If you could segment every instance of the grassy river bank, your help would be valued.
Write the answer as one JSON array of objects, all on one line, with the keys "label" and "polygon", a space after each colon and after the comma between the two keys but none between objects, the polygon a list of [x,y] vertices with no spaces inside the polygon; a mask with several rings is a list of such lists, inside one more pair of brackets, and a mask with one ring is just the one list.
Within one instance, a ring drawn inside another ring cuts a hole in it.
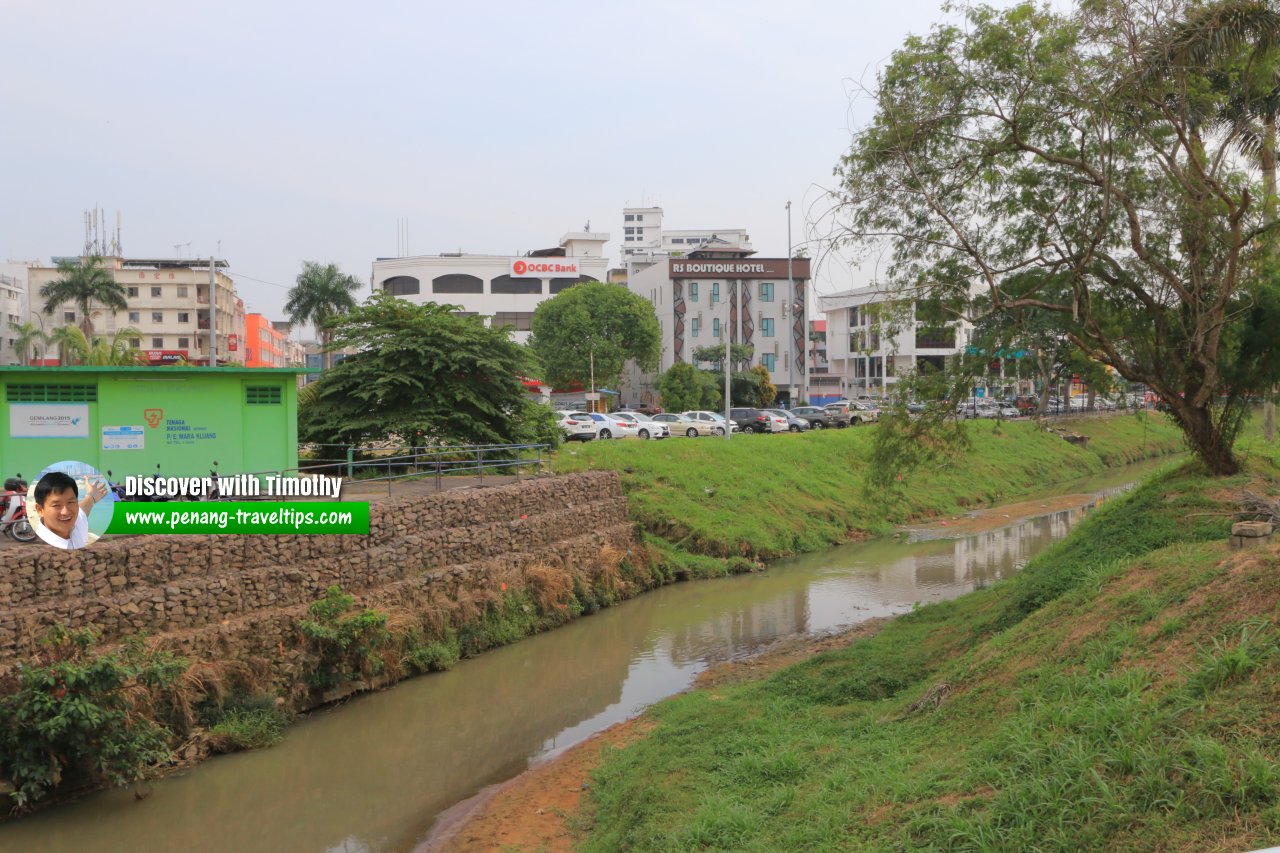
[{"label": "grassy river bank", "polygon": [[1013,578],[950,602],[931,604],[768,676],[742,675],[662,702],[583,765],[591,784],[564,840],[583,850],[1248,850],[1280,843],[1280,638],[1280,547],[1230,552],[1226,536],[1248,493],[1276,500],[1280,490],[1280,456],[1246,438],[1247,468],[1237,477],[1209,479],[1192,463],[1159,475],[1129,495],[1109,503]]}]

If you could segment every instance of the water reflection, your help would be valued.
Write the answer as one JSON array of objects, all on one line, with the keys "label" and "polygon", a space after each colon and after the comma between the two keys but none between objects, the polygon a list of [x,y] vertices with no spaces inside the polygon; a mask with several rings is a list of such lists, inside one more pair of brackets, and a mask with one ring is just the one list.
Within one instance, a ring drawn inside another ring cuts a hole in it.
[{"label": "water reflection", "polygon": [[218,758],[182,776],[156,782],[151,797],[136,803],[129,792],[110,792],[0,828],[0,851],[97,851],[165,849],[192,851],[390,851],[410,849],[427,835],[437,814],[483,787],[517,774],[533,760],[553,754],[688,686],[708,662],[744,656],[785,635],[826,631],[873,617],[904,612],[918,603],[953,597],[1013,574],[1035,553],[1063,536],[1085,511],[1082,507],[959,539],[916,542],[874,541],[785,561],[760,575],[668,587],[554,631],[463,663],[451,672],[425,677],[315,713],[290,731],[284,743],[270,750]]}]

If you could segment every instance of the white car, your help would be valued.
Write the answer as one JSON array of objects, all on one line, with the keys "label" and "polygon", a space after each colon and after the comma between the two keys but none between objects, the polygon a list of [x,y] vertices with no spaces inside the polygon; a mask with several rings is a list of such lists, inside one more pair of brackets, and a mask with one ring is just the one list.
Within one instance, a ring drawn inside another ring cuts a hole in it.
[{"label": "white car", "polygon": [[590,416],[597,426],[597,437],[603,439],[634,437],[638,437],[639,433],[638,423],[609,414],[592,413]]},{"label": "white car", "polygon": [[671,433],[669,426],[665,423],[656,420],[650,416],[635,411],[621,411],[613,413],[614,417],[628,420],[637,423],[638,437],[645,439],[660,439],[669,437]]},{"label": "white car", "polygon": [[597,426],[590,413],[575,411],[562,411],[556,413],[557,421],[566,441],[588,441],[597,438]]}]

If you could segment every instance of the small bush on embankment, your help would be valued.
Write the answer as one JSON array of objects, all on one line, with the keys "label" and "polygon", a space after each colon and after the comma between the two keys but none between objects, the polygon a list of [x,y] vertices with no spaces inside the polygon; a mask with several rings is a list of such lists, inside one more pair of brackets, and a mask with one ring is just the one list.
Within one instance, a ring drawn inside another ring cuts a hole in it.
[{"label": "small bush on embankment", "polygon": [[674,437],[659,442],[597,441],[560,450],[553,465],[559,474],[590,469],[618,470],[635,519],[643,530],[673,545],[666,558],[675,561],[682,575],[723,574],[725,563],[691,560],[693,555],[753,561],[818,550],[850,540],[851,535],[883,533],[905,521],[987,506],[1140,458],[1174,453],[1184,448],[1182,436],[1164,417],[1129,416],[1072,420],[1071,430],[1089,437],[1088,447],[1075,446],[1029,422],[970,422],[972,447],[939,465],[903,473],[894,490],[867,496],[865,489],[874,426],[800,434],[740,435],[731,439]]},{"label": "small bush on embankment", "polygon": [[770,679],[688,693],[651,709],[652,728],[627,748],[609,753],[592,781],[583,849],[849,850],[1244,850],[1280,843],[1280,634],[1280,545],[1265,551],[1228,552],[1225,539],[1242,491],[1280,494],[1273,467],[1254,463],[1248,475],[1209,481],[1188,468],[1168,473],[1091,514],[1065,542],[1035,558],[1021,575],[959,599],[918,609],[892,622],[874,637],[779,672]]}]

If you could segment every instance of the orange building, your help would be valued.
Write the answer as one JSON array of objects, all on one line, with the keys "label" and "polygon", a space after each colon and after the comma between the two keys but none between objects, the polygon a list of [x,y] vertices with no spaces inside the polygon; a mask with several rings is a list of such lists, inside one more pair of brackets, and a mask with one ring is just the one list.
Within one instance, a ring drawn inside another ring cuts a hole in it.
[{"label": "orange building", "polygon": [[289,340],[287,335],[273,328],[272,323],[261,314],[251,313],[245,315],[245,367],[284,367],[288,365],[287,355],[289,346]]}]

